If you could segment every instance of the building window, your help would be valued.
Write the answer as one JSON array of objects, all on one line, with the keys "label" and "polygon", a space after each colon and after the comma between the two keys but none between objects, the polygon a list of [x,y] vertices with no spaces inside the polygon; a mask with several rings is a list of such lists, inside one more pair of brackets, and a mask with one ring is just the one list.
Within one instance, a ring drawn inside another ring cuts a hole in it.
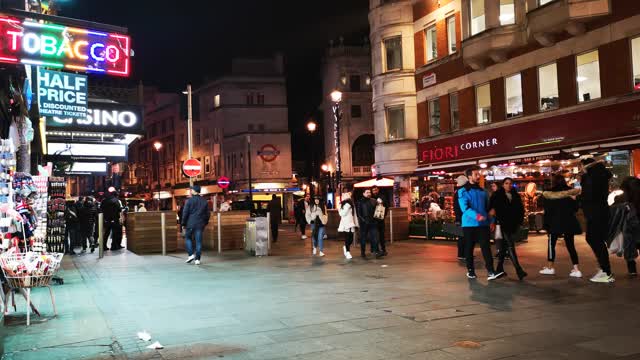
[{"label": "building window", "polygon": [[205,173],[208,174],[211,172],[211,160],[209,156],[206,156],[205,159]]},{"label": "building window", "polygon": [[351,108],[351,117],[354,118],[361,118],[362,116],[362,110],[361,105],[352,105]]},{"label": "building window", "polygon": [[246,96],[246,104],[249,105],[253,105],[254,103],[254,94],[252,93],[247,93]]},{"label": "building window", "polygon": [[499,14],[500,25],[509,25],[515,23],[515,7],[514,0],[500,0],[500,16]]},{"label": "building window", "polygon": [[598,50],[596,50],[580,55],[578,55],[576,60],[577,66],[578,101],[581,102],[601,98],[599,61]]},{"label": "building window", "polygon": [[477,124],[485,124],[491,122],[491,101],[490,84],[488,83],[476,87],[476,98],[477,120]]},{"label": "building window", "polygon": [[402,69],[402,43],[401,36],[398,36],[390,38],[384,40],[384,46],[386,62],[386,71],[398,70]]},{"label": "building window", "polygon": [[640,37],[635,37],[637,38],[632,39],[632,52],[633,74],[633,80],[634,90],[640,90]]},{"label": "building window", "polygon": [[507,119],[517,117],[523,115],[523,107],[522,84],[521,74],[516,74],[505,78],[506,116]]},{"label": "building window", "polygon": [[440,106],[439,99],[434,99],[429,101],[428,100],[429,113],[429,117],[430,135],[433,136],[441,134],[440,119]]},{"label": "building window", "polygon": [[458,106],[459,101],[458,98],[458,93],[453,93],[449,95],[450,104],[451,118],[451,131],[456,131],[460,129],[459,104]]},{"label": "building window", "polygon": [[258,94],[257,95],[257,104],[260,105],[264,105],[265,101],[264,103],[264,94],[260,93]]},{"label": "building window", "polygon": [[389,107],[386,110],[386,115],[387,141],[391,141],[403,139],[405,138],[405,118],[404,105]]},{"label": "building window", "polygon": [[253,132],[255,128],[254,124],[248,124],[248,130],[249,132]]},{"label": "building window", "polygon": [[475,35],[485,30],[486,29],[485,16],[485,0],[470,0],[471,28],[471,36]]},{"label": "building window", "polygon": [[220,95],[215,95],[214,98],[214,108],[216,108],[220,107],[221,104],[220,99]]},{"label": "building window", "polygon": [[437,37],[436,28],[437,27],[433,26],[425,30],[426,38],[426,45],[427,61],[432,61],[437,59]]},{"label": "building window", "polygon": [[351,92],[360,92],[361,90],[361,79],[359,75],[351,75],[349,79],[349,87]]},{"label": "building window", "polygon": [[558,83],[557,64],[553,63],[538,68],[539,98],[539,110],[544,111],[558,109],[559,107],[559,96]]},{"label": "building window", "polygon": [[265,125],[263,124],[258,124],[258,131],[263,132],[265,131]]},{"label": "building window", "polygon": [[448,53],[451,54],[455,53],[457,50],[457,43],[456,24],[456,20],[455,16],[454,16],[447,18],[447,33],[448,49]]},{"label": "building window", "polygon": [[201,132],[199,129],[195,131],[195,144],[196,146],[200,146],[201,144]]}]

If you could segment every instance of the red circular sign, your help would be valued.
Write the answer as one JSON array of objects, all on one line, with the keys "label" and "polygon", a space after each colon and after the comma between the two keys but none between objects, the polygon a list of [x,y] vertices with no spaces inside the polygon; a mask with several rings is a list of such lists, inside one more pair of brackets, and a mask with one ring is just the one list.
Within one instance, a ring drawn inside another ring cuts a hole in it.
[{"label": "red circular sign", "polygon": [[184,174],[188,177],[196,177],[202,173],[202,166],[200,161],[196,159],[187,159],[183,164],[183,170]]},{"label": "red circular sign", "polygon": [[275,161],[280,154],[280,152],[275,146],[270,144],[265,144],[258,152],[258,154],[264,162],[271,162]]},{"label": "red circular sign", "polygon": [[226,177],[222,176],[224,177],[220,177],[217,181],[217,185],[222,189],[226,189],[228,188],[230,184],[230,180]]}]

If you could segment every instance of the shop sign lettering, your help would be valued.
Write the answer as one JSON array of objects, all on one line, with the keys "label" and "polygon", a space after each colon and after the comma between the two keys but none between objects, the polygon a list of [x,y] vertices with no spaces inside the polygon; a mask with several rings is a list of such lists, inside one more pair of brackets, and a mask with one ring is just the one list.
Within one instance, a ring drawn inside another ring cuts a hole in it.
[{"label": "shop sign lettering", "polygon": [[74,71],[101,73],[117,76],[127,77],[130,73],[130,37],[122,34],[97,31],[89,29],[70,27],[53,23],[41,23],[13,17],[0,17],[0,62],[18,64],[18,63]]},{"label": "shop sign lettering", "polygon": [[88,84],[86,75],[82,75],[46,70],[38,67],[38,101],[40,114],[44,116],[56,116],[69,117],[83,119],[87,118],[87,108],[88,104],[87,95]]},{"label": "shop sign lettering", "polygon": [[455,145],[440,147],[424,150],[422,153],[422,162],[437,162],[457,159],[465,152],[496,146],[498,145],[498,138],[487,138],[487,139],[465,142]]},{"label": "shop sign lettering", "polygon": [[143,121],[141,108],[137,106],[118,104],[94,102],[89,102],[89,104],[85,118],[52,116],[47,118],[47,128],[71,131],[103,132],[129,134],[138,134],[143,132]]},{"label": "shop sign lettering", "polygon": [[437,82],[436,74],[434,73],[429,73],[423,77],[423,88],[424,88],[435,85]]}]

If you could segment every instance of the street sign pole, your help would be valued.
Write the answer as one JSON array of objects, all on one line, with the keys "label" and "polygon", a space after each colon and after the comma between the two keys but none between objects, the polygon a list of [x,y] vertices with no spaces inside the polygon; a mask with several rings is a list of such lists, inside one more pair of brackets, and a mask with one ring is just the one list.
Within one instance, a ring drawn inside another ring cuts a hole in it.
[{"label": "street sign pole", "polygon": [[[192,121],[193,123],[192,114],[192,87],[189,83],[187,86],[187,99],[188,111],[187,115],[188,129],[188,158],[191,159],[193,155],[193,126]],[[194,181],[192,177],[189,177],[190,186],[194,186]]]}]

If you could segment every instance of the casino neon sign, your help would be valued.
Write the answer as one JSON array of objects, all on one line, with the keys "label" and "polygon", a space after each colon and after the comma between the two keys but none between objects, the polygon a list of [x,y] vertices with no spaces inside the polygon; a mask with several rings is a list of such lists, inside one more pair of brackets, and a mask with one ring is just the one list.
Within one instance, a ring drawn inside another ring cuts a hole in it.
[{"label": "casino neon sign", "polygon": [[109,33],[48,23],[44,24],[27,20],[19,20],[14,18],[0,17],[0,62],[32,65],[86,72],[110,74],[110,75],[126,77],[130,75],[130,36],[114,33]]}]

